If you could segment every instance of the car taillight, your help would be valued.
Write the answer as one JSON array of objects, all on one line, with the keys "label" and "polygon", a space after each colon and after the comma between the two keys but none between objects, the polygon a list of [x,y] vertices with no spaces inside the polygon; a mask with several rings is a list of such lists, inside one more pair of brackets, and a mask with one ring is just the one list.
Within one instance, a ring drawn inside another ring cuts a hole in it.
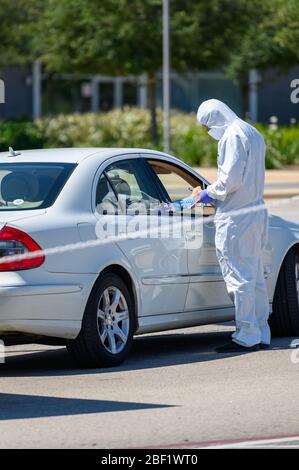
[{"label": "car taillight", "polygon": [[[8,226],[4,226],[0,231],[0,260],[4,257],[24,254],[29,252],[40,251],[41,247],[26,233],[18,229]],[[45,258],[42,254],[35,257],[22,260],[11,261],[0,263],[0,271],[14,271],[30,269],[38,267],[45,262]]]}]

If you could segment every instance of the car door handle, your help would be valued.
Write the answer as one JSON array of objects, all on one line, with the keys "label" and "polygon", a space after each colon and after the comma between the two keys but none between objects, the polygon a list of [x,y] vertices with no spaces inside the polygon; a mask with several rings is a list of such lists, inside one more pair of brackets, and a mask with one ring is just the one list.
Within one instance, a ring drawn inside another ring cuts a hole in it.
[{"label": "car door handle", "polygon": [[196,238],[200,238],[198,237],[202,238],[202,232],[198,231],[197,231],[193,230],[195,231],[186,231],[185,234],[185,238],[190,241],[190,240],[194,240]]},{"label": "car door handle", "polygon": [[186,240],[190,241],[194,239],[196,235],[194,231],[187,231],[186,230],[185,235]]}]

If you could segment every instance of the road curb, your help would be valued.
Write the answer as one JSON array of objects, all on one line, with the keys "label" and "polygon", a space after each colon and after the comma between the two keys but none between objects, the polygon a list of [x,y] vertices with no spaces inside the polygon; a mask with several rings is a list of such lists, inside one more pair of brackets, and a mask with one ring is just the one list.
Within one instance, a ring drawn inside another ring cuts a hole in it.
[{"label": "road curb", "polygon": [[289,192],[275,192],[265,191],[264,195],[264,199],[285,199],[290,198],[295,196],[299,196],[299,191]]}]

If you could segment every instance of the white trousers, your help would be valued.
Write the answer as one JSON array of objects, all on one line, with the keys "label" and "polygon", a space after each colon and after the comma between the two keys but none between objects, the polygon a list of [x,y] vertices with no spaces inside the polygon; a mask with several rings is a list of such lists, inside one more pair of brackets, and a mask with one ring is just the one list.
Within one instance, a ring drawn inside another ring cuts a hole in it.
[{"label": "white trousers", "polygon": [[216,233],[215,241],[217,255],[226,285],[228,293],[234,302],[235,306],[236,331],[233,335],[233,341],[241,345],[249,347],[259,343],[270,344],[271,335],[268,323],[269,311],[269,300],[264,275],[262,252],[266,242],[267,220],[267,212],[263,210],[255,213],[247,214],[215,221]]}]

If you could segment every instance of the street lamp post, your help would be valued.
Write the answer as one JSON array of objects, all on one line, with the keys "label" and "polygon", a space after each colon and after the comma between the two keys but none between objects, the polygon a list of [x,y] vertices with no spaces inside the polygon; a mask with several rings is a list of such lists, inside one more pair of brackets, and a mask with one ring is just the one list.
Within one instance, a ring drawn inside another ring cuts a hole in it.
[{"label": "street lamp post", "polygon": [[40,61],[36,60],[33,64],[32,69],[32,103],[33,119],[37,119],[42,116],[41,115],[42,111],[41,100],[41,96],[42,90],[41,92],[42,84],[42,66]]},{"label": "street lamp post", "polygon": [[169,9],[169,0],[163,0],[163,143],[164,151],[168,153],[170,150],[170,43],[169,22],[169,18],[170,14]]}]

